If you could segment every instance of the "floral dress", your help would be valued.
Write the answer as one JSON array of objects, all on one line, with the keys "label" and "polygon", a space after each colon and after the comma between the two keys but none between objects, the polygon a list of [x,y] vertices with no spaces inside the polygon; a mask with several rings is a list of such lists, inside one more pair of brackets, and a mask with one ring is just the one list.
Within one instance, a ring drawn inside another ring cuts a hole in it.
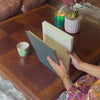
[{"label": "floral dress", "polygon": [[100,100],[100,79],[99,79],[88,74],[84,76],[79,79],[72,87],[73,88],[70,88],[67,92],[67,96],[66,100]]}]

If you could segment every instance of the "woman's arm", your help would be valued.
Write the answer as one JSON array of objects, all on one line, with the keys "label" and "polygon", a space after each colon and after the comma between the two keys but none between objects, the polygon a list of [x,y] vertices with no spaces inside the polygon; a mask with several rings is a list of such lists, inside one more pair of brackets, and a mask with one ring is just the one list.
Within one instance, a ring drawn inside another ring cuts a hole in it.
[{"label": "woman's arm", "polygon": [[85,72],[98,78],[100,78],[100,67],[99,66],[90,64],[84,62],[80,64],[80,70]]},{"label": "woman's arm", "polygon": [[100,67],[95,65],[86,63],[80,60],[78,56],[74,53],[72,54],[68,52],[68,54],[72,61],[72,63],[77,69],[85,72],[94,76],[98,78],[100,78]]}]

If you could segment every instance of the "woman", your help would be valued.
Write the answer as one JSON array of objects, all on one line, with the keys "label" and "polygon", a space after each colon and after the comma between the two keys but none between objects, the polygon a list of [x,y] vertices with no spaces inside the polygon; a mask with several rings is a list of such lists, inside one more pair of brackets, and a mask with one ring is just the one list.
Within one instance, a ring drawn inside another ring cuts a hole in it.
[{"label": "woman", "polygon": [[[59,96],[61,97],[61,100],[100,100],[100,67],[98,66],[86,63],[79,59],[79,57],[74,53],[72,54],[68,52],[67,54],[68,54],[72,61],[72,63],[77,69],[85,72],[88,73],[88,74],[82,77],[73,84],[73,83],[69,75],[67,70],[66,70],[62,60],[60,57],[59,61],[59,65],[57,64],[48,56],[47,59],[48,60],[50,64],[62,80],[65,87],[67,91],[66,93],[66,97],[65,98],[63,97],[65,92],[64,91],[63,96]],[[65,99],[62,99],[63,98]]]}]

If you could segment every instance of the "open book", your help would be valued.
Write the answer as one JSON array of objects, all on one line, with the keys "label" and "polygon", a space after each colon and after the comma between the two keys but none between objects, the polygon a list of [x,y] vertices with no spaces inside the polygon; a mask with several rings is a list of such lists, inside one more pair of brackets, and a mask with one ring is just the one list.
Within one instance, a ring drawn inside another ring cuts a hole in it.
[{"label": "open book", "polygon": [[63,60],[63,62],[68,70],[69,70],[70,60],[69,56],[67,55],[67,51],[68,49],[71,53],[72,52],[73,44],[74,39],[73,36],[70,35],[56,27],[49,23],[45,21],[42,22],[42,23],[43,39],[44,40],[42,40],[33,33],[30,31],[26,31],[26,33],[36,53],[40,61],[41,62],[54,72],[55,72],[47,60],[47,56],[49,56],[57,63],[58,63],[58,59],[60,56]]}]

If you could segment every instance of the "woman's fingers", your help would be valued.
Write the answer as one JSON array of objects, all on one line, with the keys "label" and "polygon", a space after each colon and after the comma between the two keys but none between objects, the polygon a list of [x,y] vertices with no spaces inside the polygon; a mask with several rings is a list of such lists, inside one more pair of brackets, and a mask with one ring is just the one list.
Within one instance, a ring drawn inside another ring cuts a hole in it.
[{"label": "woman's fingers", "polygon": [[69,52],[67,52],[67,53],[71,59],[73,59],[73,55]]},{"label": "woman's fingers", "polygon": [[60,67],[64,66],[62,59],[63,58],[59,58],[59,64],[62,66]]},{"label": "woman's fingers", "polygon": [[62,77],[67,74],[67,72],[63,63],[62,59],[60,57],[59,61],[59,65],[54,62],[48,55],[47,58],[47,59],[50,64],[56,72],[60,78],[61,77]]},{"label": "woman's fingers", "polygon": [[57,64],[48,56],[47,55],[47,59],[50,64],[53,68],[55,71]]}]

